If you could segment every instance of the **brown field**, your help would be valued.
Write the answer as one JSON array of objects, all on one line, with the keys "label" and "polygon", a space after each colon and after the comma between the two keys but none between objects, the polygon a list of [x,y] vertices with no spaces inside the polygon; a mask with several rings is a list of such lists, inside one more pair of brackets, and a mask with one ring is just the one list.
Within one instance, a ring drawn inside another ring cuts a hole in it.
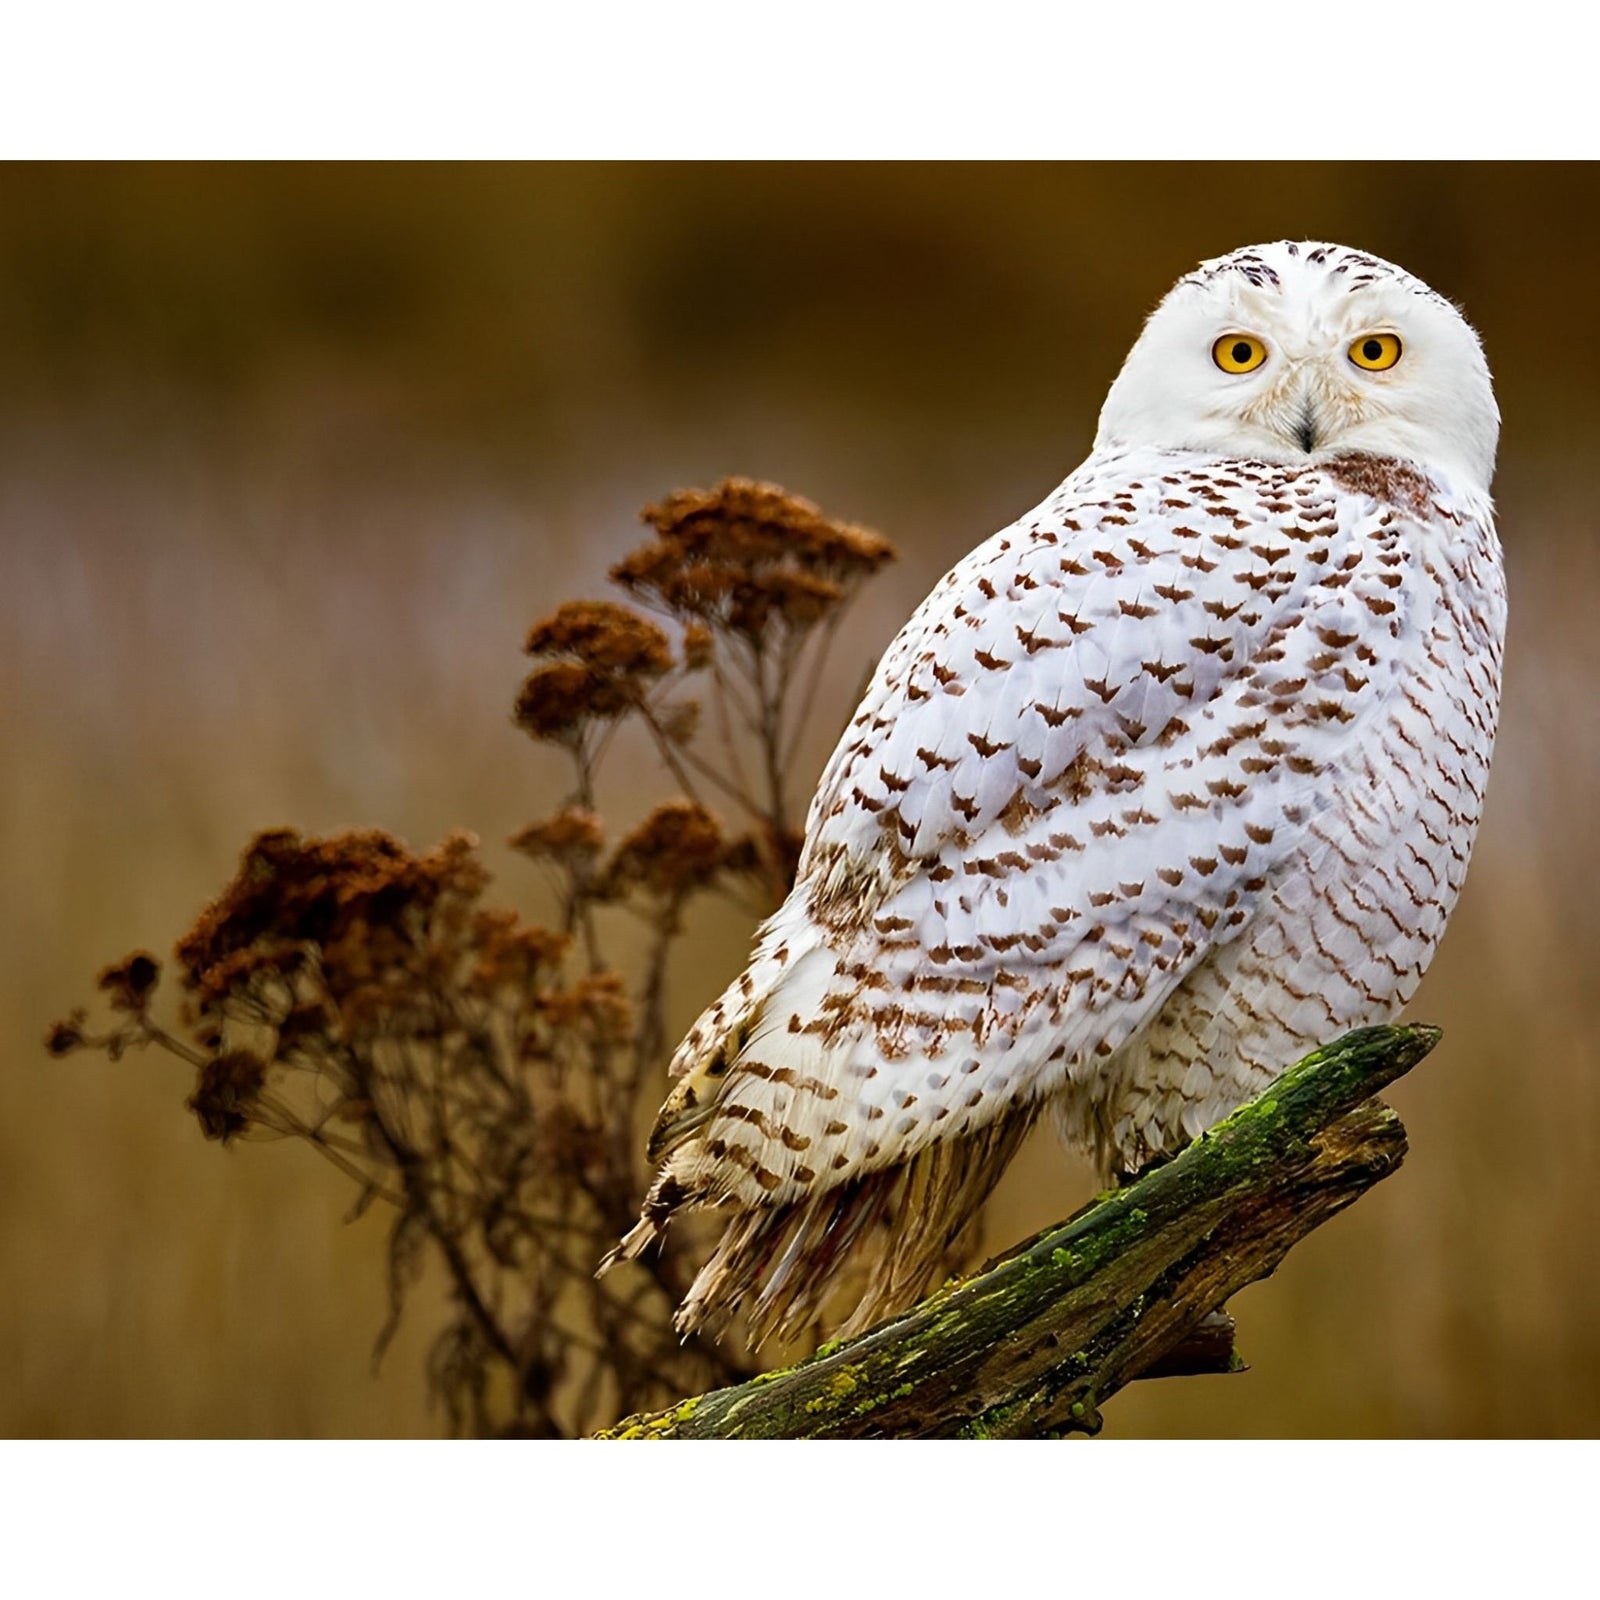
[{"label": "brown field", "polygon": [[[1263,237],[1329,236],[1398,260],[1459,302],[1484,336],[1505,416],[1497,494],[1513,599],[1506,699],[1487,816],[1465,898],[1411,1014],[1444,1025],[1445,1043],[1393,1096],[1413,1139],[1402,1171],[1234,1302],[1248,1375],[1139,1385],[1107,1406],[1108,1432],[1126,1435],[1593,1435],[1600,1426],[1600,1036],[1593,1019],[1600,877],[1600,534],[1595,514],[1600,338],[1591,285],[1600,214],[1594,167],[0,168],[0,886],[0,1284],[0,1433],[27,1435],[407,1435],[439,1431],[418,1375],[431,1309],[424,1293],[376,1376],[368,1354],[383,1313],[379,1218],[343,1225],[348,1186],[301,1147],[208,1146],[183,1108],[185,1073],[162,1059],[45,1059],[44,1027],[89,992],[96,969],[138,944],[164,952],[228,875],[252,830],[380,825],[421,846],[459,825],[479,833],[506,900],[535,904],[534,874],[500,842],[554,798],[556,770],[509,722],[526,624],[560,599],[600,590],[605,567],[636,540],[636,509],[669,488],[738,473],[771,479],[892,536],[903,559],[868,589],[826,683],[834,727],[871,658],[951,561],[1046,493],[1086,452],[1099,402],[1146,309],[1193,261]],[[1023,1154],[990,1215],[997,1246],[1074,1208],[1091,1178],[1043,1135]],[[673,972],[673,1021],[683,1025],[740,962],[749,928],[706,914]],[[644,750],[612,772],[619,814],[666,791]],[[804,753],[803,790],[826,754],[820,736]]]}]

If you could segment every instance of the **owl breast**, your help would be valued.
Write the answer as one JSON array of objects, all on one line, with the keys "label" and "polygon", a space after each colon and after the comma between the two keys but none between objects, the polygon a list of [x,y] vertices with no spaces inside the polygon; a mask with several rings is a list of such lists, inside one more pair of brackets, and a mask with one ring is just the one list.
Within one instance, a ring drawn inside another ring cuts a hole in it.
[{"label": "owl breast", "polygon": [[1440,485],[1404,469],[1359,460],[1331,469],[1349,499],[1362,536],[1346,557],[1358,626],[1309,622],[1329,648],[1306,662],[1310,677],[1283,686],[1299,700],[1269,707],[1276,724],[1290,726],[1318,705],[1336,722],[1345,696],[1375,685],[1381,692],[1318,777],[1299,844],[1269,872],[1240,937],[1209,952],[1106,1068],[1087,1096],[1060,1106],[1070,1129],[1097,1146],[1112,1165],[1129,1171],[1183,1144],[1259,1089],[1301,1053],[1352,1028],[1390,1020],[1411,1000],[1433,956],[1464,881],[1482,810],[1498,716],[1506,602],[1498,540],[1484,505],[1454,500]]}]

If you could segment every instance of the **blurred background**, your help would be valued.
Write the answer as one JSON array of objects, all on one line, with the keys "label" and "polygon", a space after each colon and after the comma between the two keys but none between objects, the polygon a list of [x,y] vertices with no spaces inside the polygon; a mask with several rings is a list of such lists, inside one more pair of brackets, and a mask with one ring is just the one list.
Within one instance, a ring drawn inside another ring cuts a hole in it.
[{"label": "blurred background", "polygon": [[[65,166],[0,168],[0,1281],[0,1434],[407,1435],[440,1431],[419,1377],[433,1309],[422,1294],[376,1375],[369,1350],[384,1313],[380,1216],[344,1225],[349,1185],[301,1145],[207,1146],[183,1106],[189,1075],[161,1057],[45,1059],[44,1027],[90,993],[97,968],[140,944],[163,954],[228,877],[254,829],[379,825],[422,847],[457,825],[480,833],[503,900],[535,908],[533,873],[502,841],[553,801],[564,774],[509,722],[527,623],[562,599],[604,592],[605,567],[638,541],[637,508],[667,490],[736,473],[772,479],[896,540],[902,559],[868,588],[837,656],[796,789],[807,793],[864,670],[937,577],[975,543],[1041,499],[1087,452],[1101,398],[1150,306],[1195,261],[1264,238],[1329,237],[1394,259],[1461,304],[1485,340],[1505,419],[1496,489],[1512,597],[1506,702],[1485,824],[1464,898],[1411,1014],[1444,1025],[1444,1045],[1392,1095],[1413,1138],[1405,1168],[1234,1302],[1248,1375],[1137,1384],[1106,1408],[1112,1434],[1590,1435],[1600,1430],[1600,1049],[1590,987],[1600,949],[1600,753],[1596,425],[1600,425],[1599,172],[1592,166]],[[1080,1204],[1092,1177],[1045,1136],[1024,1152],[990,1214],[997,1248]],[[673,980],[675,1022],[686,1024],[743,959],[749,928],[709,914]],[[644,761],[619,776],[632,809],[666,789]]]}]

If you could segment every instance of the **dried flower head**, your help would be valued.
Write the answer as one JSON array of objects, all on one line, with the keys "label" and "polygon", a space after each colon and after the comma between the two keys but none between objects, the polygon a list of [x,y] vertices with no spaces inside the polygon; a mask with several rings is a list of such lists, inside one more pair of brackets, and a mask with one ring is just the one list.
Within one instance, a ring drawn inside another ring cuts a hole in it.
[{"label": "dried flower head", "polygon": [[508,842],[511,847],[535,859],[547,859],[569,866],[594,860],[603,848],[604,832],[602,820],[594,811],[582,806],[568,806],[542,822],[531,824],[512,836]]},{"label": "dried flower head", "polygon": [[625,982],[619,973],[608,969],[586,975],[568,988],[542,990],[536,997],[537,1007],[549,1025],[561,1030],[581,1029],[597,1042],[615,1045],[625,1043],[630,1037],[635,1021],[634,1007],[628,996]]},{"label": "dried flower head", "polygon": [[593,721],[613,719],[627,713],[637,702],[628,685],[604,672],[576,662],[557,662],[534,671],[525,681],[514,706],[513,717],[518,726],[534,738],[558,742],[576,742]]},{"label": "dried flower head", "polygon": [[537,657],[566,657],[608,672],[658,678],[672,667],[672,655],[666,635],[655,623],[624,606],[608,601],[575,601],[562,604],[555,613],[533,624],[525,644],[525,653]]},{"label": "dried flower head", "polygon": [[513,711],[515,722],[534,738],[576,744],[594,721],[614,720],[638,706],[653,685],[672,667],[672,654],[665,633],[653,622],[626,607],[608,601],[569,602],[533,626],[526,641],[526,653],[549,661],[527,677]]},{"label": "dried flower head", "polygon": [[159,978],[161,964],[145,951],[136,951],[119,962],[104,969],[97,978],[97,987],[108,995],[113,1009],[137,1014],[144,1010]]},{"label": "dried flower head", "polygon": [[671,901],[709,883],[721,868],[723,857],[723,834],[716,818],[696,801],[681,799],[660,804],[624,838],[607,868],[604,883],[606,893],[620,897],[638,888]]},{"label": "dried flower head", "polygon": [[186,1103],[195,1114],[206,1137],[225,1142],[245,1130],[253,1119],[253,1111],[265,1081],[266,1066],[260,1059],[247,1051],[235,1050],[212,1057],[201,1066],[197,1087]]},{"label": "dried flower head", "polygon": [[236,877],[178,945],[176,953],[185,986],[199,993],[202,1008],[259,975],[284,973],[308,947],[319,947],[326,981],[334,994],[354,988],[392,959],[397,946],[414,943],[419,919],[472,901],[487,881],[470,834],[456,831],[428,853],[413,855],[400,841],[377,829],[306,839],[286,828],[259,834],[247,849]]},{"label": "dried flower head", "polygon": [[508,910],[481,910],[473,917],[471,946],[476,952],[476,959],[466,981],[471,991],[487,996],[501,990],[532,992],[537,984],[551,977],[562,961],[570,942],[570,937],[524,921]]},{"label": "dried flower head", "polygon": [[894,557],[893,546],[871,530],[825,518],[816,506],[773,485],[730,477],[709,490],[681,490],[643,511],[642,518],[656,530],[656,538],[612,568],[611,577],[623,587],[687,621],[756,641],[779,619],[792,631],[804,631],[845,601],[858,585]]},{"label": "dried flower head", "polygon": [[52,1024],[45,1034],[45,1048],[51,1056],[62,1057],[86,1046],[88,1041],[84,1032],[86,1013],[82,1008],[77,1008],[66,1018]]}]

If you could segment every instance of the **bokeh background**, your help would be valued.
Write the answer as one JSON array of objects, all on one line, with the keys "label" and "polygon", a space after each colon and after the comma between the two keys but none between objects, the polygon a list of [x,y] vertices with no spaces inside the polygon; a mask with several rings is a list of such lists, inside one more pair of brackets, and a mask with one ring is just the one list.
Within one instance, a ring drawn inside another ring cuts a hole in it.
[{"label": "bokeh background", "polygon": [[[1445,1044],[1393,1094],[1414,1143],[1405,1168],[1235,1301],[1248,1375],[1140,1384],[1107,1407],[1115,1434],[1592,1434],[1600,1429],[1600,1034],[1590,989],[1600,946],[1600,637],[1595,445],[1600,418],[1600,321],[1592,288],[1600,230],[1600,171],[1591,166],[60,166],[0,168],[0,1429],[5,1434],[404,1435],[439,1431],[419,1378],[432,1312],[425,1292],[376,1375],[368,1354],[383,1313],[380,1217],[344,1225],[348,1187],[302,1146],[207,1146],[182,1108],[187,1074],[164,1058],[46,1060],[40,1035],[128,947],[169,948],[260,826],[385,826],[420,847],[458,824],[480,833],[505,900],[536,906],[532,871],[500,842],[552,800],[561,774],[508,720],[526,624],[561,599],[602,591],[605,567],[637,539],[636,509],[668,489],[736,472],[771,479],[892,536],[903,557],[860,602],[796,787],[807,790],[864,669],[939,574],[977,541],[1039,500],[1087,451],[1101,397],[1149,307],[1197,259],[1276,236],[1335,238],[1395,259],[1462,304],[1485,339],[1505,417],[1497,492],[1513,603],[1503,727],[1483,832],[1463,902],[1411,1013],[1445,1026]],[[1023,1154],[990,1216],[996,1246],[1054,1219],[1089,1193],[1091,1175],[1044,1137]],[[674,1020],[685,1023],[741,961],[748,929],[711,915],[674,975]],[[663,788],[643,763],[621,776],[633,807]]]}]

